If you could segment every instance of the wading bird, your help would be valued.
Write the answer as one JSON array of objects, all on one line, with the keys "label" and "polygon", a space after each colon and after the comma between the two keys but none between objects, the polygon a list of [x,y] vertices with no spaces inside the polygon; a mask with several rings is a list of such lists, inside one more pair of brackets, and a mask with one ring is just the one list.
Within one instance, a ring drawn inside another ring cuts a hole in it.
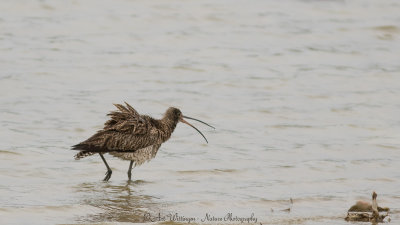
[{"label": "wading bird", "polygon": [[128,172],[128,177],[131,181],[131,172],[133,164],[137,166],[149,161],[156,156],[156,154],[162,143],[168,140],[173,132],[178,122],[182,122],[192,127],[201,134],[207,143],[207,139],[199,130],[184,119],[191,119],[202,123],[215,129],[214,127],[200,120],[182,115],[179,109],[171,107],[167,109],[162,119],[155,119],[146,115],[141,115],[131,106],[125,102],[126,107],[120,104],[114,104],[118,110],[106,114],[111,117],[104,125],[104,128],[86,140],[76,145],[72,146],[72,150],[81,150],[75,156],[76,160],[98,153],[103,161],[107,169],[106,175],[103,181],[108,181],[112,175],[112,171],[102,154],[107,153],[124,160],[130,160]]}]

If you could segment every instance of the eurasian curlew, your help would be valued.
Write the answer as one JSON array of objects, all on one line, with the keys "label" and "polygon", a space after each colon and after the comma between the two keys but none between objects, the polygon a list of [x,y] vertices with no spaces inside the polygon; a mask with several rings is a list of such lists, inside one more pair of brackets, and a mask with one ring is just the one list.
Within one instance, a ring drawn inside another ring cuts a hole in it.
[{"label": "eurasian curlew", "polygon": [[180,110],[172,107],[168,108],[162,119],[155,119],[146,115],[141,115],[131,106],[125,102],[126,106],[119,104],[113,104],[119,109],[108,114],[111,118],[104,124],[104,128],[86,140],[76,145],[72,146],[72,150],[81,150],[75,156],[76,160],[98,153],[103,161],[107,169],[106,175],[103,181],[108,181],[112,175],[112,171],[102,154],[107,153],[124,160],[130,160],[128,175],[129,180],[131,180],[131,172],[133,164],[140,165],[154,158],[162,143],[168,140],[176,127],[178,122],[182,122],[192,127],[201,134],[208,144],[207,139],[199,130],[184,119],[191,119],[202,123],[215,129],[214,127],[200,120],[185,116],[183,116]]}]

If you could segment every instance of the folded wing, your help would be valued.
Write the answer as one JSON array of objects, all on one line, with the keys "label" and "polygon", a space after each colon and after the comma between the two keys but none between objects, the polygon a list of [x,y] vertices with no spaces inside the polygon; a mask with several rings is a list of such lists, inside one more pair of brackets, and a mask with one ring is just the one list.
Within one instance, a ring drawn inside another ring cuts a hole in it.
[{"label": "folded wing", "polygon": [[104,128],[86,140],[76,145],[72,146],[72,150],[78,150],[85,151],[86,153],[90,152],[94,153],[99,152],[132,152],[155,144],[157,140],[157,136],[152,125],[150,117],[146,116],[141,116],[133,107],[126,103],[126,107],[119,104],[115,104],[118,110],[108,114],[111,118],[105,123]]}]

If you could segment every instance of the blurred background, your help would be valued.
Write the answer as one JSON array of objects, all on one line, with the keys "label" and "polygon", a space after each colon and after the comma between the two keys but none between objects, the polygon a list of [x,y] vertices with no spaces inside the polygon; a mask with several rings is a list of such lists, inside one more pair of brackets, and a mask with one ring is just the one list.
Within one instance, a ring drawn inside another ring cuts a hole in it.
[{"label": "blurred background", "polygon": [[[392,222],[400,220],[400,163],[400,73],[400,1],[355,0],[351,1],[329,0],[256,0],[252,1],[114,0],[57,1],[43,0],[2,0],[0,7],[0,224],[59,224],[145,222],[144,214],[158,215],[177,214],[184,217],[194,217],[199,224],[207,213],[216,217],[223,217],[228,213],[241,217],[255,217],[264,224],[348,224],[344,220],[347,210],[356,200],[370,200],[373,189],[378,192],[378,205],[392,208]],[[206,121],[215,126],[216,130],[194,123],[209,139],[208,146],[199,134],[190,127],[179,124],[169,141],[161,146],[156,159],[133,170],[133,182],[127,182],[126,172],[130,163],[105,155],[114,173],[109,182],[102,182],[106,168],[98,155],[75,161],[70,146],[84,140],[101,128],[108,112],[115,109],[112,103],[129,102],[139,112],[159,118],[169,106],[179,107],[184,114]],[[290,208],[289,198],[294,202],[289,213],[280,210]]]}]

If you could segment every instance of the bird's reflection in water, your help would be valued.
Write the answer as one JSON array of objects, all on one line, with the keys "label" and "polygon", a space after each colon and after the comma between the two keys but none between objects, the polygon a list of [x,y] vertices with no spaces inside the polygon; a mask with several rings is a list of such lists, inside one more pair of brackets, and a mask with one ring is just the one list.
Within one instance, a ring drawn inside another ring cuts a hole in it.
[{"label": "bird's reflection in water", "polygon": [[128,181],[118,185],[100,182],[83,183],[74,187],[81,196],[80,204],[87,205],[98,208],[100,212],[90,212],[85,216],[78,217],[76,222],[145,222],[144,217],[145,213],[158,211],[157,204],[153,201],[157,198],[147,195],[143,195],[140,190],[137,190],[140,186],[145,184],[145,181],[138,180],[136,181]]}]

